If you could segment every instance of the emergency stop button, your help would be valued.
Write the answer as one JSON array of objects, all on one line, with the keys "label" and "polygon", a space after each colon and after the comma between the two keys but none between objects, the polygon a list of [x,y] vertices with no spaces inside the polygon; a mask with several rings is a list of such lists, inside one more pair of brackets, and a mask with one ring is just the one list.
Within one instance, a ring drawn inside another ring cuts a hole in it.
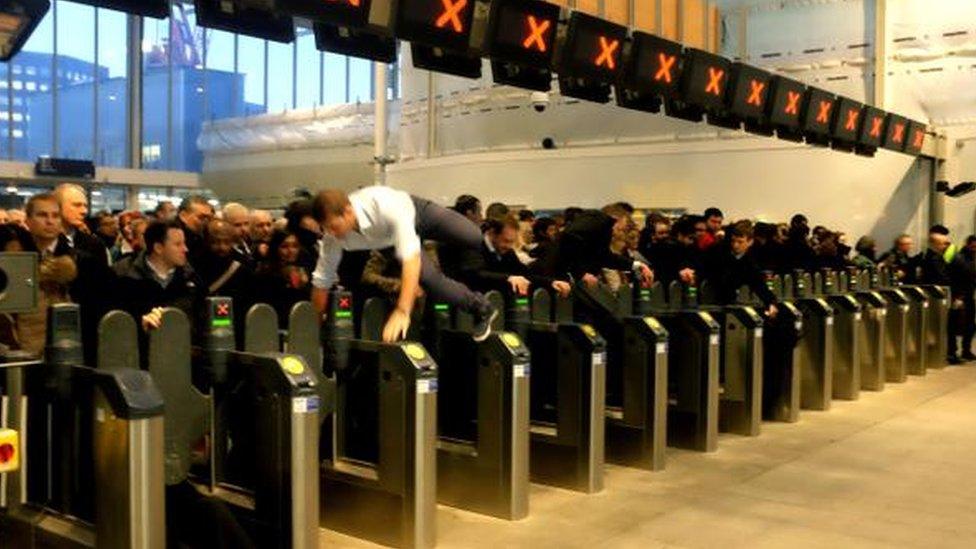
[{"label": "emergency stop button", "polygon": [[0,429],[0,473],[13,471],[19,469],[19,437],[17,431],[10,429]]}]

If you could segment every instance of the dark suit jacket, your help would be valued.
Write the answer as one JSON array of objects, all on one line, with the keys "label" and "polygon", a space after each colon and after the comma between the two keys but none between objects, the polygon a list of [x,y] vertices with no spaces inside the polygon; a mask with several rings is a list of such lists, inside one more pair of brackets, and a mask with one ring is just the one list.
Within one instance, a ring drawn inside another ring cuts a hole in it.
[{"label": "dark suit jacket", "polygon": [[450,267],[449,273],[470,287],[479,291],[499,290],[504,292],[510,289],[507,279],[511,276],[521,276],[527,278],[534,287],[548,287],[554,279],[545,276],[532,273],[528,267],[520,261],[514,251],[499,255],[488,248],[487,244],[483,243],[480,250],[465,250],[460,254],[457,264]]},{"label": "dark suit jacket", "polygon": [[540,264],[537,271],[542,276],[564,279],[568,274],[578,280],[586,273],[599,275],[603,268],[625,271],[631,271],[634,260],[612,253],[610,247],[615,219],[597,210],[585,210],[576,216],[560,237],[554,255],[544,264]]}]

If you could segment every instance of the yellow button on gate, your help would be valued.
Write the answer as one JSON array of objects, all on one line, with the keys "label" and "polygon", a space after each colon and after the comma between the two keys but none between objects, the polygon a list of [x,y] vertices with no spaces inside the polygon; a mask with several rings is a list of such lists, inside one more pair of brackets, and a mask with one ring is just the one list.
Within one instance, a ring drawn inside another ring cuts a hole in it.
[{"label": "yellow button on gate", "polygon": [[591,325],[587,324],[584,324],[581,326],[584,333],[591,339],[596,337],[596,331]]},{"label": "yellow button on gate", "polygon": [[517,348],[521,346],[521,342],[518,336],[512,333],[504,333],[502,336],[503,342],[509,347],[513,349]]},{"label": "yellow button on gate", "polygon": [[410,358],[415,361],[421,361],[426,359],[427,355],[425,350],[419,345],[411,343],[404,346],[405,351]]},{"label": "yellow button on gate", "polygon": [[296,357],[289,356],[282,358],[282,368],[288,373],[294,375],[299,375],[303,373],[305,369],[304,365],[301,360]]},{"label": "yellow button on gate", "polygon": [[19,437],[17,431],[10,429],[0,429],[0,473],[14,471],[19,468]]},{"label": "yellow button on gate", "polygon": [[644,320],[645,324],[654,331],[658,331],[662,328],[659,322],[656,318],[650,317],[645,317]]}]

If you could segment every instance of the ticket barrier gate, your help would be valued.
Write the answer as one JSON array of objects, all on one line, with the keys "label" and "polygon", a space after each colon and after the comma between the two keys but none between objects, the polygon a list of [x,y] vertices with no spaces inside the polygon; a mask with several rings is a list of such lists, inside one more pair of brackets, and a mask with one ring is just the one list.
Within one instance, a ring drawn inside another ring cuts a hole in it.
[{"label": "ticket barrier gate", "polygon": [[588,493],[595,493],[603,490],[605,444],[606,342],[591,325],[574,323],[572,298],[554,300],[546,289],[536,289],[528,303],[516,298],[501,317],[503,325],[523,338],[531,352],[530,445],[530,481]]},{"label": "ticket barrier gate", "polygon": [[880,391],[884,389],[886,377],[885,350],[885,329],[887,324],[888,304],[879,291],[871,289],[869,270],[860,271],[853,267],[839,274],[841,290],[853,296],[862,307],[862,322],[860,328],[860,350],[859,354],[860,386],[862,390]]},{"label": "ticket barrier gate", "polygon": [[576,316],[579,320],[592,324],[607,342],[606,437],[606,459],[613,463],[650,470],[662,470],[665,466],[665,452],[667,444],[668,333],[663,326],[649,311],[650,288],[639,288],[636,293],[630,284],[623,284],[615,296],[608,287],[602,285],[595,289],[580,287],[575,294]]},{"label": "ticket barrier gate", "polygon": [[854,296],[846,293],[846,288],[841,287],[837,272],[825,270],[814,274],[814,284],[818,294],[827,300],[834,312],[834,343],[832,389],[831,393],[833,399],[854,400],[858,399],[861,385],[860,370],[863,315],[861,305]]},{"label": "ticket barrier gate", "polygon": [[685,288],[677,283],[672,283],[670,299],[666,300],[665,291],[659,284],[652,287],[648,297],[653,313],[669,333],[668,364],[668,445],[704,452],[717,451],[719,423],[719,388],[720,326],[709,312],[697,310],[697,288],[692,286]]},{"label": "ticket barrier gate", "polygon": [[905,294],[909,302],[908,321],[906,343],[906,371],[908,375],[925,376],[928,365],[927,344],[930,300],[928,295],[922,287],[914,285],[897,286]]},{"label": "ticket barrier gate", "polygon": [[946,367],[948,354],[949,320],[949,312],[952,301],[950,288],[946,286],[932,285],[919,285],[929,299],[929,306],[927,310],[926,333],[925,339],[927,368],[941,369]]},{"label": "ticket barrier gate", "polygon": [[138,368],[138,348],[135,324],[125,313],[111,312],[108,318],[122,318],[125,330],[107,330],[104,319],[98,334],[98,368],[83,367],[79,308],[73,304],[60,304],[49,307],[45,359],[37,360],[18,352],[9,352],[1,361],[0,426],[17,432],[16,441],[7,436],[2,442],[3,465],[10,467],[17,460],[20,467],[0,475],[0,547],[79,547],[161,549],[167,545],[163,507],[164,492],[163,401],[151,376]]},{"label": "ticket barrier gate", "polygon": [[887,313],[885,319],[883,347],[883,358],[885,369],[885,381],[891,383],[901,383],[907,380],[907,355],[910,302],[902,289],[892,286],[889,270],[882,266],[869,274],[870,288],[880,294],[885,301]]},{"label": "ticket barrier gate", "polygon": [[[402,547],[433,547],[436,541],[437,463],[437,410],[438,366],[422,344],[411,342],[388,344],[376,340],[386,318],[363,317],[358,335],[353,316],[352,294],[343,290],[330,292],[330,304],[322,329],[325,374],[336,379],[336,408],[331,420],[325,422],[322,438],[321,494],[322,524],[328,528],[383,544]],[[364,325],[374,329],[362,331]]]},{"label": "ticket barrier gate", "polygon": [[[208,298],[202,328],[202,347],[191,348],[191,322],[181,310],[165,309],[160,327],[150,334],[148,369],[157,380],[166,401],[166,482],[172,488],[188,480],[199,493],[226,504],[257,547],[308,548],[318,547],[319,495],[317,484],[320,416],[327,405],[321,398],[323,379],[301,356],[277,352],[277,316],[269,305],[256,305],[247,313],[244,352],[234,350],[233,307],[230,298]],[[202,472],[194,466],[194,445],[206,435],[211,442],[209,469]],[[207,395],[193,381],[206,380]]]},{"label": "ticket barrier gate", "polygon": [[[530,353],[519,336],[510,332],[496,331],[483,342],[475,342],[471,336],[472,317],[459,311],[452,314],[449,304],[429,302],[423,320],[422,341],[435,360],[445,366],[439,371],[438,386],[437,496],[440,503],[508,520],[517,520],[527,517],[529,506],[529,393]],[[387,315],[388,301],[373,297],[364,304],[363,321],[380,326]],[[494,295],[493,301],[500,310],[504,304],[501,295]]]},{"label": "ticket barrier gate", "polygon": [[786,275],[787,282],[772,273],[765,273],[766,284],[779,301],[777,305],[778,313],[777,317],[768,323],[763,340],[762,417],[768,421],[795,422],[799,420],[803,363],[804,356],[801,347],[801,341],[803,333],[803,314],[793,301],[792,290],[792,275]]},{"label": "ticket barrier gate", "polygon": [[813,294],[813,279],[809,273],[799,270],[793,274],[793,297],[803,316],[803,335],[800,346],[802,358],[801,381],[801,409],[829,410],[832,396],[834,362],[834,309],[825,298]]},{"label": "ticket barrier gate", "polygon": [[711,311],[721,328],[719,426],[719,431],[749,436],[758,436],[761,428],[762,414],[764,321],[752,304],[752,298],[748,288],[741,288],[738,293],[736,303],[727,305],[718,305],[709,281],[703,281],[700,287],[700,309]]}]

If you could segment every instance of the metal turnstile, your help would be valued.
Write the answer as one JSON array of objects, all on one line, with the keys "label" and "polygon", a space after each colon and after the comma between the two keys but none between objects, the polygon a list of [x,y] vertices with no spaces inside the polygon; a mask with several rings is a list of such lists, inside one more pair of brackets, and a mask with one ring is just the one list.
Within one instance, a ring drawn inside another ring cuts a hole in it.
[{"label": "metal turnstile", "polygon": [[[461,311],[451,315],[450,305],[430,302],[423,320],[422,341],[441,366],[438,382],[438,501],[444,504],[509,520],[518,520],[527,516],[529,509],[529,391],[530,353],[517,334],[498,330],[482,343],[474,342],[469,330],[458,327],[472,324]],[[386,301],[374,298],[365,302],[363,319],[381,326],[388,307]],[[505,301],[498,293],[489,295],[500,311]]]},{"label": "metal turnstile", "polygon": [[846,286],[841,285],[837,272],[827,270],[816,274],[815,279],[820,281],[819,292],[834,309],[834,344],[832,390],[832,399],[854,400],[858,399],[861,385],[860,372],[863,315],[861,306],[856,297],[848,293]]},{"label": "metal turnstile", "polygon": [[926,323],[926,335],[925,339],[927,368],[941,369],[946,367],[948,355],[949,321],[949,312],[952,301],[950,288],[946,286],[930,285],[920,285],[929,299],[930,306],[927,311],[928,315]]},{"label": "metal turnstile", "polygon": [[794,422],[798,421],[801,401],[801,393],[803,362],[804,355],[800,346],[803,330],[803,314],[793,301],[793,280],[791,275],[786,275],[785,280],[768,271],[765,275],[766,284],[779,300],[777,318],[767,321],[763,341],[763,384],[762,388],[763,408],[763,419],[771,421]]},{"label": "metal turnstile", "polygon": [[907,377],[909,318],[911,307],[910,300],[901,289],[892,286],[891,275],[886,267],[880,266],[870,277],[871,288],[879,293],[886,302],[887,313],[885,319],[883,350],[883,356],[885,367],[885,381],[891,383],[901,383],[906,381]]},{"label": "metal turnstile", "polygon": [[0,476],[0,545],[7,547],[98,547],[144,549],[163,549],[166,545],[164,490],[163,400],[149,373],[138,369],[139,359],[135,322],[126,313],[112,312],[101,323],[98,336],[98,369],[82,366],[80,315],[77,305],[61,304],[49,307],[46,356],[42,361],[11,353],[0,362],[0,427],[17,431],[19,440],[8,449],[20,461],[19,468]]},{"label": "metal turnstile", "polygon": [[651,298],[657,308],[654,312],[669,334],[668,375],[669,398],[668,419],[668,445],[706,452],[717,451],[719,424],[719,400],[720,390],[719,367],[721,340],[721,328],[710,312],[697,310],[697,290],[694,286],[686,288],[673,282],[667,305],[662,307],[663,292]]},{"label": "metal turnstile", "polygon": [[830,408],[833,383],[834,337],[834,309],[825,298],[814,296],[812,278],[810,274],[802,271],[796,271],[793,276],[794,289],[793,294],[796,303],[803,315],[803,336],[800,344],[801,354],[801,409],[826,410]]},{"label": "metal turnstile", "polygon": [[532,376],[530,407],[530,481],[590,493],[603,491],[605,450],[606,343],[591,325],[574,323],[571,300],[552,299],[546,290],[536,290],[529,304],[529,317],[508,311],[505,325],[514,332],[522,334],[530,349]]},{"label": "metal turnstile", "polygon": [[575,296],[577,320],[592,324],[607,342],[606,447],[607,460],[614,463],[651,470],[662,470],[665,466],[665,452],[667,444],[667,373],[668,335],[662,324],[650,313],[649,300],[650,288],[634,289],[629,283],[621,285],[615,294],[607,287],[602,285],[594,289],[578,287]]},{"label": "metal turnstile", "polygon": [[436,541],[437,461],[437,410],[438,366],[422,344],[411,342],[390,344],[364,339],[364,334],[356,335],[351,294],[342,290],[331,292],[329,312],[323,326],[324,369],[336,377],[336,408],[322,438],[321,494],[322,524],[331,529],[387,545],[402,547],[433,547]]},{"label": "metal turnstile", "polygon": [[908,375],[914,375],[918,376],[925,375],[928,366],[927,349],[927,341],[930,300],[924,289],[918,286],[907,285],[899,287],[908,299],[909,304],[906,346],[906,371]]},{"label": "metal turnstile", "polygon": [[860,389],[879,391],[884,389],[886,378],[885,347],[885,329],[887,325],[888,303],[878,290],[871,289],[869,271],[860,271],[856,268],[851,268],[845,273],[841,273],[842,287],[846,284],[847,292],[854,296],[862,308],[862,319],[860,337],[859,365],[860,371]]}]

